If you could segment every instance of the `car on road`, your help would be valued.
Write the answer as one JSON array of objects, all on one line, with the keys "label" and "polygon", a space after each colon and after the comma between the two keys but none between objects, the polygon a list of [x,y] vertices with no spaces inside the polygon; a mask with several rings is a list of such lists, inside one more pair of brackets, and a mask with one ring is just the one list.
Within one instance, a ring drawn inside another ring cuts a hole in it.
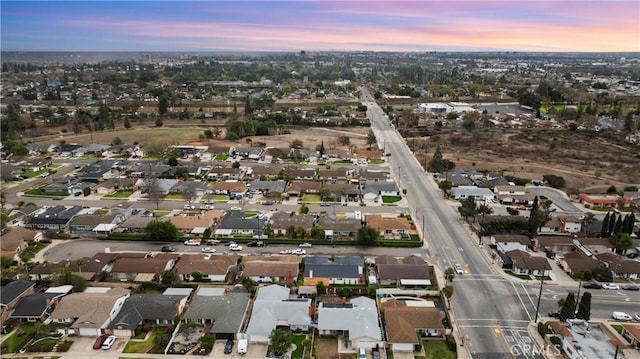
[{"label": "car on road", "polygon": [[188,240],[183,243],[188,246],[200,246],[201,243],[199,241],[195,241],[191,239]]},{"label": "car on road", "polygon": [[626,285],[622,285],[621,288],[623,290],[636,291],[640,291],[640,286],[632,284],[624,284]]},{"label": "car on road", "polygon": [[188,210],[194,210],[195,208],[195,206],[193,205],[185,204],[183,207],[183,209]]},{"label": "car on road", "polygon": [[234,241],[228,241],[230,242],[226,242],[225,241],[224,246],[230,246],[236,244],[238,244]]},{"label": "car on road", "polygon": [[640,321],[640,313],[635,313],[634,315],[634,319],[637,321]]},{"label": "car on road", "polygon": [[244,248],[236,243],[233,244],[229,245],[229,249],[232,251],[242,251],[243,249]]},{"label": "car on road", "polygon": [[262,247],[264,246],[264,242],[260,241],[251,241],[247,243],[248,248],[249,247]]},{"label": "car on road", "polygon": [[161,248],[161,252],[175,252],[177,251],[175,247],[169,246],[164,246]]},{"label": "car on road", "polygon": [[299,244],[299,247],[302,248],[308,248],[312,247],[312,244],[311,244],[307,242]]},{"label": "car on road", "polygon": [[49,172],[45,172],[39,175],[41,176],[39,177],[43,178],[47,177],[51,174]]},{"label": "car on road", "polygon": [[629,321],[633,319],[631,316],[626,313],[622,312],[613,312],[612,314],[612,318],[619,321]]},{"label": "car on road", "polygon": [[620,286],[616,284],[612,283],[606,283],[602,284],[602,286],[603,289],[615,290],[619,290],[620,288]]},{"label": "car on road", "polygon": [[214,253],[217,251],[213,248],[207,247],[205,247],[201,249],[201,252],[204,253]]},{"label": "car on road", "polygon": [[211,239],[207,239],[206,241],[205,239],[205,244],[208,245],[214,245],[214,246],[218,244],[219,243],[221,242],[219,240]]},{"label": "car on road", "polygon": [[273,205],[274,203],[274,202],[270,200],[266,200],[261,203],[263,205]]},{"label": "car on road", "polygon": [[214,208],[214,206],[212,205],[206,204],[199,206],[199,209],[204,210],[213,210]]},{"label": "car on road", "polygon": [[306,250],[298,248],[292,251],[292,254],[299,255],[306,255]]},{"label": "car on road", "polygon": [[224,350],[224,354],[231,354],[233,351],[233,347],[234,343],[232,339],[228,339],[225,344]]},{"label": "car on road", "polygon": [[548,315],[549,317],[554,318],[558,318],[560,317],[560,313],[559,311],[555,311],[553,312],[549,312]]},{"label": "car on road", "polygon": [[240,211],[242,210],[241,207],[237,206],[234,206],[229,209],[232,211]]},{"label": "car on road", "polygon": [[455,264],[454,268],[457,275],[458,274],[464,274],[464,271],[461,265],[459,264]]},{"label": "car on road", "polygon": [[287,255],[292,254],[292,250],[288,249],[284,250],[282,250],[278,253],[285,255]]},{"label": "car on road", "polygon": [[588,282],[583,284],[583,288],[590,289],[601,289],[604,287],[600,284],[595,282]]},{"label": "car on road", "polygon": [[321,205],[319,206],[326,207],[330,206],[330,203],[327,202],[323,202],[319,204]]},{"label": "car on road", "polygon": [[106,334],[102,334],[96,338],[93,345],[93,349],[101,349],[104,342],[108,336]]},{"label": "car on road", "polygon": [[114,344],[117,338],[115,337],[117,336],[110,335],[112,336],[108,336],[103,343],[101,348],[104,350],[109,350]]}]

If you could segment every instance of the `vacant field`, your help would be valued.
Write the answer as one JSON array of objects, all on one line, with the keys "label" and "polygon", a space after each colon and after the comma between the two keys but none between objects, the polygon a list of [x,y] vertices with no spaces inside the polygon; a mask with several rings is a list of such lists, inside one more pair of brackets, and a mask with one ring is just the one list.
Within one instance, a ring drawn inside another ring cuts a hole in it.
[{"label": "vacant field", "polygon": [[331,359],[338,359],[342,357],[338,353],[337,343],[337,339],[333,338],[316,338],[316,342],[315,355],[316,358]]},{"label": "vacant field", "polygon": [[[554,174],[564,177],[566,181],[566,191],[575,192],[594,187],[614,185],[619,187],[638,183],[638,170],[640,166],[639,149],[628,145],[617,144],[613,141],[598,137],[588,133],[559,130],[536,130],[508,131],[500,129],[482,129],[471,132],[458,132],[432,136],[426,156],[430,159],[436,147],[436,142],[442,144],[445,157],[455,162],[458,168],[472,168],[478,170],[503,171],[507,175],[526,178],[540,178],[545,174]],[[424,162],[424,154],[420,154],[420,161]]]}]

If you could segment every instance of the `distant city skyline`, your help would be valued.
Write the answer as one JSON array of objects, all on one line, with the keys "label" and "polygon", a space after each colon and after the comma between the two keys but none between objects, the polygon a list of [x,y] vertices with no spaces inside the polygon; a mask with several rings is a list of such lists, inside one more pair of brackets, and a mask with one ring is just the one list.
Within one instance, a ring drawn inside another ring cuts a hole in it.
[{"label": "distant city skyline", "polygon": [[586,52],[640,52],[640,1],[563,1],[557,0],[535,1],[514,0],[510,1],[351,1],[189,1],[3,1],[1,5],[1,46],[3,51],[299,51],[517,51]]}]

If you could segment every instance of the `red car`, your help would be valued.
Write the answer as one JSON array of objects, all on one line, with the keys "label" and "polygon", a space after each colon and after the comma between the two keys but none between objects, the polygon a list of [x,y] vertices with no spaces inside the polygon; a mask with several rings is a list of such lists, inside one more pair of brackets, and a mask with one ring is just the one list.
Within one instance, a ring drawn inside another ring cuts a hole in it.
[{"label": "red car", "polygon": [[103,344],[103,343],[108,336],[104,334],[99,336],[98,336],[95,341],[93,347],[93,349],[101,349]]}]

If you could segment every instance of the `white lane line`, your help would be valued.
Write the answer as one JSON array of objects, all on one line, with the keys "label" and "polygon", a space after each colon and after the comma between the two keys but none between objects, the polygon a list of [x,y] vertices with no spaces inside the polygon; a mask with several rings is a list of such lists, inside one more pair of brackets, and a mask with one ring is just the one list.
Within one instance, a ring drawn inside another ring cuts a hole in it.
[{"label": "white lane line", "polygon": [[528,287],[527,289],[524,285],[524,283],[521,283],[521,285],[524,290],[526,294],[529,299],[529,300],[534,308],[537,306],[531,297],[528,291]]},{"label": "white lane line", "polygon": [[512,281],[511,284],[514,290],[516,295],[520,301],[530,321],[532,318],[530,314],[529,315],[529,311],[526,306],[519,293],[516,288],[514,283]]}]

